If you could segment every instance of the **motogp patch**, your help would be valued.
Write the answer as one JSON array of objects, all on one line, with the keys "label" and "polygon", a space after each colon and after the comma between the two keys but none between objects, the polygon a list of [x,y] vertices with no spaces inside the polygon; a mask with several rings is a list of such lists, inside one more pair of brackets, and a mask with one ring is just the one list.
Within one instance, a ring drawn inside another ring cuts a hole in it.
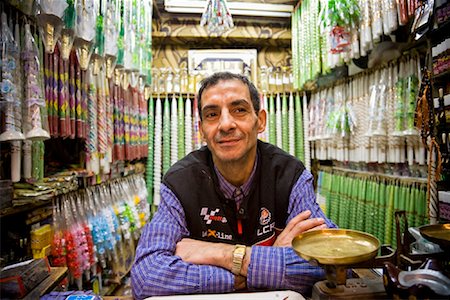
[{"label": "motogp patch", "polygon": [[215,209],[214,210],[206,207],[203,207],[200,212],[200,216],[203,216],[203,220],[206,221],[206,224],[211,224],[213,220],[214,221],[215,221],[223,223],[227,223],[227,220],[225,216],[222,216],[218,215],[220,211],[220,209],[219,208]]}]

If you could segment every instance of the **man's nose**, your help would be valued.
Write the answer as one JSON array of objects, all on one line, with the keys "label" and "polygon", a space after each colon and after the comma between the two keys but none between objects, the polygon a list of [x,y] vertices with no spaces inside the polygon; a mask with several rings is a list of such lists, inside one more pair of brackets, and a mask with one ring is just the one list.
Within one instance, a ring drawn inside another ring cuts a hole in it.
[{"label": "man's nose", "polygon": [[222,112],[220,117],[219,128],[220,130],[227,131],[233,128],[236,126],[235,121],[233,117],[228,110],[226,110]]}]

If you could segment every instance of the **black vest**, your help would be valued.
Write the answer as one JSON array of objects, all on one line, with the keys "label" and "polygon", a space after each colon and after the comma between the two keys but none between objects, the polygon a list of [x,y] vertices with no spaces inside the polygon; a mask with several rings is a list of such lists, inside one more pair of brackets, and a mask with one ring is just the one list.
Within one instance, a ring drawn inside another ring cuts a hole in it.
[{"label": "black vest", "polygon": [[[258,140],[257,146],[258,156],[258,162],[253,185],[248,196],[244,198],[238,212],[234,199],[226,199],[220,190],[218,180],[213,165],[211,154],[207,146],[192,152],[171,167],[163,179],[163,183],[171,189],[182,204],[186,217],[187,226],[192,238],[214,242],[237,243],[248,245],[272,245],[275,240],[277,232],[285,227],[290,194],[293,186],[304,170],[303,164],[297,159],[280,149],[270,144]],[[239,225],[242,230],[237,230]]]}]

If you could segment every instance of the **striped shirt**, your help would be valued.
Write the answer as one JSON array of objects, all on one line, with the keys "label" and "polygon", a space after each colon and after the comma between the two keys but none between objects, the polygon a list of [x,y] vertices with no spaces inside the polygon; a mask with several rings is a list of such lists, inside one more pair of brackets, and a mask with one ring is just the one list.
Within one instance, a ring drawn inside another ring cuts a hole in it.
[{"label": "striped shirt", "polygon": [[[177,242],[190,235],[186,224],[185,215],[181,204],[173,192],[165,185],[161,183],[161,204],[151,222],[147,224],[143,231],[137,248],[135,261],[131,271],[131,280],[134,297],[140,299],[155,295],[194,294],[205,293],[225,293],[234,291],[234,275],[228,270],[216,266],[192,264],[182,261],[180,257],[174,255]],[[298,256],[291,247],[275,247],[253,246],[247,276],[247,287],[249,291],[260,290],[290,289],[305,293],[309,291],[314,282],[322,278],[325,273],[318,267],[314,267]],[[313,186],[313,178],[310,172],[305,170],[294,185],[290,195],[288,209],[289,216],[287,222],[303,211],[308,210],[312,212],[311,218],[319,217],[324,218],[328,227],[336,227],[333,223],[326,218],[316,201]]]},{"label": "striped shirt", "polygon": [[258,155],[257,155],[252,171],[249,177],[245,183],[239,187],[236,187],[225,179],[215,165],[214,169],[218,179],[219,187],[226,199],[234,199],[236,203],[237,208],[239,208],[242,201],[249,193],[252,186],[254,177],[256,170],[258,159]]}]

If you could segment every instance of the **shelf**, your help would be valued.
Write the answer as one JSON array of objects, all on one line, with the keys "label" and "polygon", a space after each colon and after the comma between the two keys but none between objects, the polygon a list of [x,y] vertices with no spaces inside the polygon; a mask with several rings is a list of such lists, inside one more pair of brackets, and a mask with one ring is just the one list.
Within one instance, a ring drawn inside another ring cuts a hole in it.
[{"label": "shelf", "polygon": [[443,72],[436,75],[433,74],[431,77],[434,82],[432,83],[439,83],[447,81],[449,79],[446,77],[450,76],[450,69],[447,69],[447,70]]},{"label": "shelf", "polygon": [[68,272],[68,267],[50,267],[50,275],[24,297],[23,300],[31,300],[38,299],[45,294],[51,292],[66,276]]}]

